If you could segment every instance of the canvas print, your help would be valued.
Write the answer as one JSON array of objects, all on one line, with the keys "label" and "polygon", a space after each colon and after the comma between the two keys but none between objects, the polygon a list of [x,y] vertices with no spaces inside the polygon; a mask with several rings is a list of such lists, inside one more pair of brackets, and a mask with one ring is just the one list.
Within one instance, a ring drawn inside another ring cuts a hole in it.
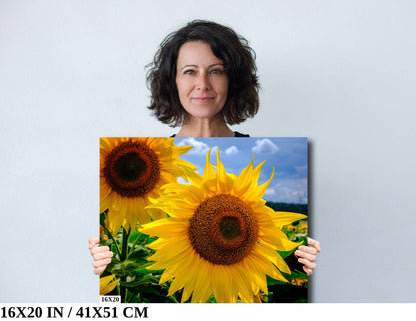
[{"label": "canvas print", "polygon": [[301,245],[307,245],[308,217],[308,181],[307,138],[251,137],[232,138],[102,137],[100,141],[100,233],[101,245],[109,247],[114,254],[112,260],[100,277],[100,295],[118,295],[123,303],[161,302],[166,303],[218,303],[247,303],[307,302],[308,279],[294,252]]}]

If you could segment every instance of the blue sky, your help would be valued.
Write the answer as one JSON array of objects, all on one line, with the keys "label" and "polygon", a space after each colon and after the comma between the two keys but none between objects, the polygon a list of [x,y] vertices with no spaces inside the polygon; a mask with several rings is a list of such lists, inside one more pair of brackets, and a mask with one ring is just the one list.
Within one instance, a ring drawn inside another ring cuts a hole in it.
[{"label": "blue sky", "polygon": [[185,154],[180,157],[190,162],[199,168],[196,170],[202,175],[205,164],[206,155],[209,149],[212,149],[211,154],[211,161],[215,166],[216,162],[216,152],[219,147],[220,151],[220,158],[225,167],[227,172],[231,172],[237,175],[249,164],[255,153],[254,166],[266,160],[259,179],[259,183],[261,184],[268,180],[272,172],[273,165],[275,169],[275,174],[266,191],[263,199],[276,202],[297,203],[307,204],[307,138],[274,137],[226,138],[182,138],[176,137],[174,140],[176,145],[180,146],[185,145],[191,145],[195,147]]}]

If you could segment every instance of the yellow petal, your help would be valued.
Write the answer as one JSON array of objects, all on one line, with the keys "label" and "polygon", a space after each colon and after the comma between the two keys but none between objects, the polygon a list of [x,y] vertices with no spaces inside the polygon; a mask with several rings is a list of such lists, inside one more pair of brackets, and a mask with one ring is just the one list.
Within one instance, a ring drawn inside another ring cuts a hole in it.
[{"label": "yellow petal", "polygon": [[181,219],[173,218],[162,219],[142,226],[139,230],[141,232],[149,235],[156,236],[164,238],[168,238],[187,234],[187,228],[189,223]]},{"label": "yellow petal", "polygon": [[286,212],[282,212],[276,211],[272,218],[274,223],[278,227],[282,227],[293,222],[303,219],[307,219],[307,216],[302,214],[296,213]]},{"label": "yellow petal", "polygon": [[212,150],[209,150],[206,157],[206,164],[204,169],[203,178],[204,181],[212,180],[216,180],[216,174],[210,162],[210,151]]},{"label": "yellow petal", "polygon": [[115,275],[111,275],[104,277],[100,278],[100,295],[102,296],[110,292],[116,287],[120,280],[121,279],[118,279],[113,281],[113,280],[115,277]]},{"label": "yellow petal", "polygon": [[211,283],[210,279],[212,271],[212,265],[207,262],[200,262],[200,268],[198,271],[198,277],[194,287],[195,289],[192,295],[192,301],[190,302],[197,303],[202,303],[206,302],[209,298],[211,294]]},{"label": "yellow petal", "polygon": [[253,249],[253,250],[257,255],[259,257],[264,257],[266,258],[275,265],[283,272],[288,273],[286,274],[291,274],[290,268],[289,267],[279,254],[274,250],[266,245],[259,243],[257,243]]},{"label": "yellow petal", "polygon": [[[266,243],[271,245],[276,249],[282,251],[291,251],[303,243],[301,242],[298,243],[290,241],[287,237],[282,231],[275,229],[263,229],[263,230],[260,235],[260,232],[259,235],[259,240]],[[273,234],[270,232],[274,232]]]}]

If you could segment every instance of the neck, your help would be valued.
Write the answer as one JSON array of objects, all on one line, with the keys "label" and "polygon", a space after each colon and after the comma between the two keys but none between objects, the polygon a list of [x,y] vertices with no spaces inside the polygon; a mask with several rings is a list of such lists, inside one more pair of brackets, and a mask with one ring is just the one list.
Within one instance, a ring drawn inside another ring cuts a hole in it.
[{"label": "neck", "polygon": [[234,133],[227,125],[223,119],[197,119],[193,118],[184,123],[176,137],[234,137]]}]

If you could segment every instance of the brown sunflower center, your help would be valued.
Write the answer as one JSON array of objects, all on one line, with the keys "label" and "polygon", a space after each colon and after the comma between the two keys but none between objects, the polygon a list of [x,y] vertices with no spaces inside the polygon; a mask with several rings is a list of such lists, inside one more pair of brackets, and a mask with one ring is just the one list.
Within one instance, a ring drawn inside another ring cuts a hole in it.
[{"label": "brown sunflower center", "polygon": [[214,264],[230,265],[238,262],[245,258],[251,251],[258,237],[258,226],[252,209],[244,202],[236,196],[225,194],[220,194],[206,200],[199,205],[190,221],[189,236],[192,244],[195,251],[205,259]]},{"label": "brown sunflower center", "polygon": [[225,239],[231,241],[239,237],[242,233],[241,229],[240,222],[237,217],[229,216],[225,216],[223,217],[222,217],[218,225],[219,230],[219,234]]},{"label": "brown sunflower center", "polygon": [[122,196],[131,198],[144,196],[154,188],[159,179],[160,174],[160,170],[158,157],[155,152],[144,143],[137,141],[133,141],[129,140],[120,144],[116,147],[107,155],[103,172],[107,182],[113,190]]}]

